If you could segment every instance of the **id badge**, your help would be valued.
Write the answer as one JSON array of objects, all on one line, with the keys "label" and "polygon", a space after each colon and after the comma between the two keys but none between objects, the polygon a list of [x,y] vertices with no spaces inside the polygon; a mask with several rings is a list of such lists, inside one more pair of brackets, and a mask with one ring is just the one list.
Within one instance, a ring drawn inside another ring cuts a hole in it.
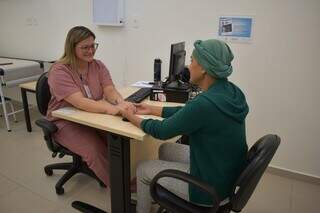
[{"label": "id badge", "polygon": [[87,96],[90,100],[91,99],[93,98],[89,88],[88,85],[83,85]]}]

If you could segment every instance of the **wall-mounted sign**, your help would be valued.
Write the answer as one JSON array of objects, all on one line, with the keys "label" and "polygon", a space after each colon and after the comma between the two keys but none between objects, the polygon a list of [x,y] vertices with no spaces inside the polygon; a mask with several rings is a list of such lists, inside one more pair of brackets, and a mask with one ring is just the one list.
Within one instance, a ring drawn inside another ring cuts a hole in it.
[{"label": "wall-mounted sign", "polygon": [[247,42],[252,40],[252,33],[253,19],[252,17],[236,16],[221,16],[219,19],[219,27],[218,36],[222,39],[228,41],[243,41]]}]

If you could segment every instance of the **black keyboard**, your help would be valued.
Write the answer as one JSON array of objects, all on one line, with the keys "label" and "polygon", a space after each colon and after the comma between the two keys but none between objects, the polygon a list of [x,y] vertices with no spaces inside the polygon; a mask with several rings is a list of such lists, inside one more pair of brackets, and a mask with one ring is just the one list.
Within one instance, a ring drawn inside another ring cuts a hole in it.
[{"label": "black keyboard", "polygon": [[151,88],[140,88],[140,89],[125,99],[127,101],[135,103],[139,103],[149,96],[151,94],[152,90]]}]

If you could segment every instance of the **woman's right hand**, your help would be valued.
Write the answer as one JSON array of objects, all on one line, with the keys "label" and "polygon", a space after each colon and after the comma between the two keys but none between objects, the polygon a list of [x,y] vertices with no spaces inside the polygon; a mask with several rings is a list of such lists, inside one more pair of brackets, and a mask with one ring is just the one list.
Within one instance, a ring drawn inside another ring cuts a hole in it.
[{"label": "woman's right hand", "polygon": [[100,101],[95,101],[98,103],[102,105],[103,105],[104,109],[105,108],[104,112],[107,114],[114,115],[118,115],[120,112],[120,108],[117,106],[112,105],[106,101],[104,100],[98,100]]},{"label": "woman's right hand", "polygon": [[111,107],[107,110],[107,114],[113,115],[117,115],[120,114],[120,108],[116,106],[109,106]]},{"label": "woman's right hand", "polygon": [[152,106],[144,103],[136,103],[138,104],[134,104],[136,108],[136,114],[147,115],[151,115],[152,113]]},{"label": "woman's right hand", "polygon": [[125,101],[120,102],[117,106],[120,110],[120,111],[126,109],[126,108],[130,108],[134,113],[136,112],[136,108],[133,103]]}]

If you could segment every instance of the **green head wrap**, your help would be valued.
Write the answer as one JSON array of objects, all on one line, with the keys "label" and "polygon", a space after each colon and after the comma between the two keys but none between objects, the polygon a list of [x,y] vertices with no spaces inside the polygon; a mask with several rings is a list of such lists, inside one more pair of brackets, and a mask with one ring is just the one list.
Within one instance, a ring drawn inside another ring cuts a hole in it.
[{"label": "green head wrap", "polygon": [[199,40],[195,41],[194,45],[195,49],[193,51],[192,55],[208,74],[214,77],[219,78],[226,78],[232,73],[233,69],[231,63],[234,57],[232,52],[228,45],[222,41],[214,39],[210,39],[203,41]]}]

